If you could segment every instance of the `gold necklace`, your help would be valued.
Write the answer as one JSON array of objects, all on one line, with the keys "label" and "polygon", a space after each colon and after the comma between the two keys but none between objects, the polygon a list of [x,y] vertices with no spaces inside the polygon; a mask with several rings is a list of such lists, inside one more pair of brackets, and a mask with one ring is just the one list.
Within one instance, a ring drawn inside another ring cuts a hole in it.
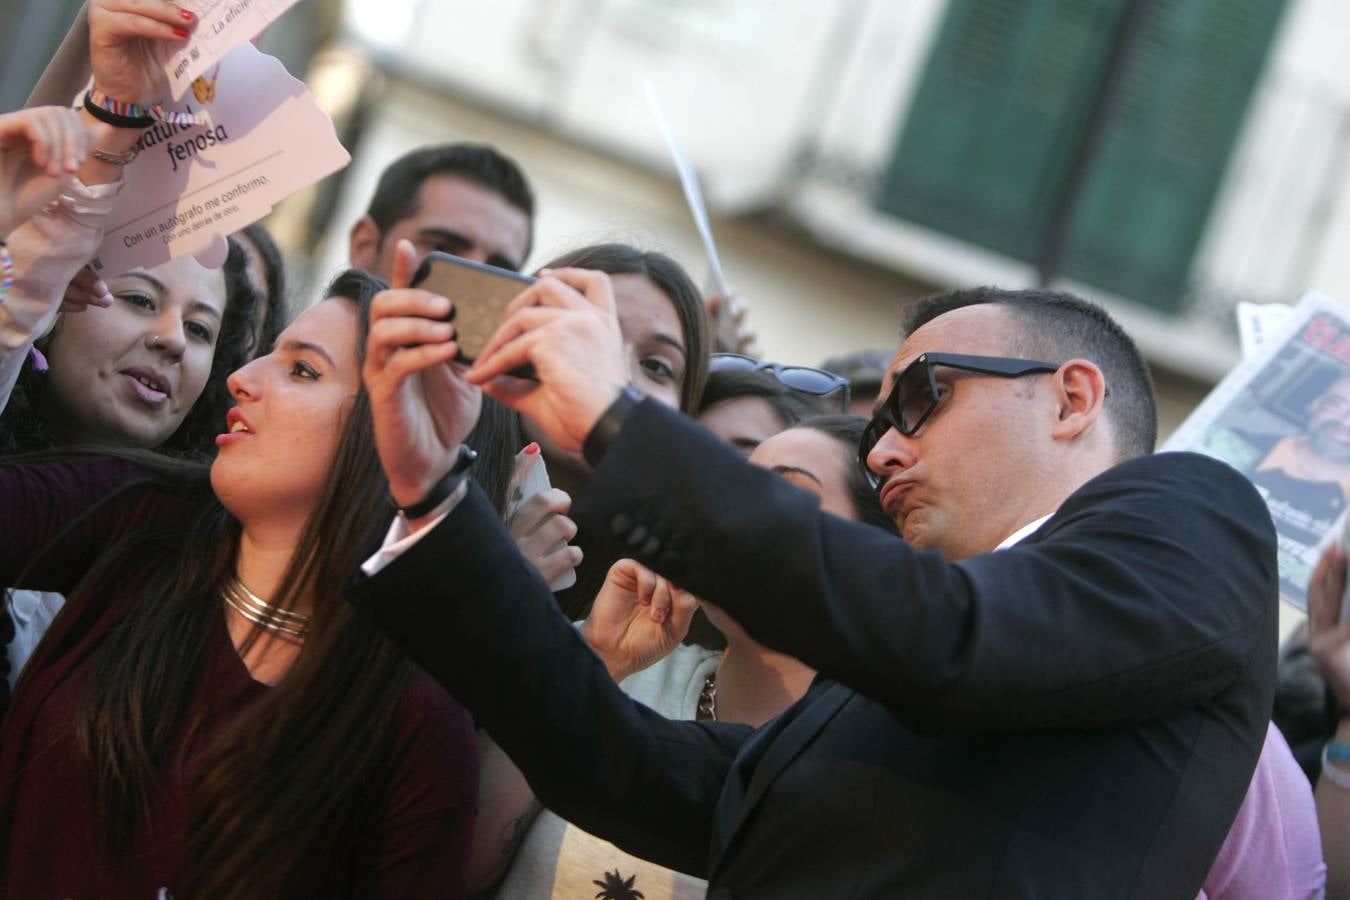
[{"label": "gold necklace", "polygon": [[717,721],[716,698],[716,668],[705,677],[705,680],[698,701],[696,709],[696,719]]},{"label": "gold necklace", "polygon": [[310,615],[275,607],[252,592],[236,577],[226,582],[222,589],[222,596],[226,603],[246,620],[265,629],[297,639],[303,639],[310,624]]}]

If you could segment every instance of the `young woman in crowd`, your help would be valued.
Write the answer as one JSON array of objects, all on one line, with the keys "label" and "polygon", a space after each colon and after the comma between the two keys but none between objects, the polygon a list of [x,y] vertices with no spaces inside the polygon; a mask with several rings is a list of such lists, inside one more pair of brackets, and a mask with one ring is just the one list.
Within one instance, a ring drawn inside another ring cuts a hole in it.
[{"label": "young woman in crowd", "polygon": [[[248,359],[252,341],[250,320],[255,299],[245,271],[245,256],[232,240],[227,261],[221,270],[210,270],[188,256],[147,270],[135,270],[107,279],[113,298],[110,307],[63,314],[52,332],[33,344],[44,359],[27,352],[16,385],[0,418],[0,455],[78,445],[154,449],[181,456],[208,457],[230,402],[225,377]],[[7,679],[0,692],[11,687],[35,646],[65,602],[60,593],[5,588],[0,635],[5,638]],[[58,302],[60,288],[53,285],[50,302]]]},{"label": "young woman in crowd", "polygon": [[816,414],[809,401],[778,380],[771,371],[761,371],[725,368],[720,370],[714,365],[709,374],[697,417],[701,424],[748,457],[758,445],[768,438]]},{"label": "young woman in crowd", "polygon": [[[61,314],[48,334],[5,354],[25,354],[16,385],[0,418],[0,452],[22,452],[57,446],[88,444],[156,449],[172,453],[210,455],[216,427],[230,404],[225,377],[251,358],[255,342],[253,315],[258,301],[247,272],[247,258],[240,244],[232,239],[225,265],[219,269],[206,269],[190,255],[147,269],[136,269],[105,278],[111,301],[107,307]],[[46,285],[46,297],[18,296],[15,301],[29,305],[59,306],[64,285]]]},{"label": "young woman in crowd", "polygon": [[[669,718],[720,720],[762,726],[806,692],[815,673],[798,660],[759,645],[722,611],[703,603],[712,621],[726,637],[726,651],[720,652],[681,643],[696,601],[628,559],[615,563],[581,631],[626,693]],[[625,886],[650,900],[703,897],[705,881],[640,860],[545,810],[536,817],[497,893],[497,897],[586,898],[595,896],[595,888]],[[856,449],[867,420],[850,416],[815,417],[763,440],[750,455],[750,462],[781,473],[785,478],[820,497],[823,510],[857,521],[863,521],[894,533],[895,523],[887,516],[856,463]]]},{"label": "young woman in crowd", "polygon": [[240,230],[234,237],[242,246],[248,259],[247,269],[250,280],[262,299],[254,310],[254,356],[270,352],[277,335],[290,320],[284,261],[280,249],[265,226],[258,221]]},{"label": "young woman in crowd", "polygon": [[[361,381],[369,303],[381,283],[355,270],[339,277],[327,294],[281,334],[276,349],[230,376],[236,406],[221,426],[218,457],[208,468],[151,454],[0,462],[0,577],[8,584],[66,592],[69,604],[24,670],[0,732],[0,840],[8,896],[130,896],[291,897],[458,896],[463,886],[476,807],[477,775],[471,720],[450,697],[362,623],[340,596],[340,586],[378,546],[394,513],[374,445],[368,403]],[[478,417],[476,390],[446,413],[446,427],[463,436]],[[488,444],[483,451],[509,455],[509,443]]]},{"label": "young woman in crowd", "polygon": [[[207,269],[189,257],[100,279],[85,277],[122,183],[123,165],[90,155],[62,187],[61,201],[11,224],[6,239],[15,275],[0,312],[0,455],[80,444],[154,449],[181,455],[208,455],[230,400],[225,377],[249,358],[257,343],[253,323],[257,298],[246,273],[247,257],[233,240],[223,269]],[[91,46],[95,88],[139,93],[153,77],[138,60],[147,50],[142,32],[158,32],[164,24],[146,16],[110,11],[101,1],[91,19]],[[5,645],[5,694],[65,600],[57,592],[11,591],[1,584],[6,599],[0,614],[0,639]],[[85,132],[87,145],[115,158],[133,143],[140,131],[112,127],[83,112],[67,112]]]},{"label": "young woman in crowd", "polygon": [[[644,394],[692,415],[697,411],[709,368],[710,334],[703,302],[697,287],[678,262],[663,253],[641,250],[621,242],[586,246],[549,261],[542,270],[572,267],[601,271],[610,274],[628,361],[631,383]],[[563,609],[574,620],[585,616],[614,558],[604,554],[590,535],[576,534],[574,525],[565,517],[571,501],[589,480],[591,470],[579,454],[565,453],[552,445],[528,420],[522,420],[525,436],[540,443],[551,484],[567,496],[552,493],[522,507],[509,526],[517,540],[541,528],[551,528],[567,539],[576,538],[564,551],[577,569],[576,585],[556,594]]]}]

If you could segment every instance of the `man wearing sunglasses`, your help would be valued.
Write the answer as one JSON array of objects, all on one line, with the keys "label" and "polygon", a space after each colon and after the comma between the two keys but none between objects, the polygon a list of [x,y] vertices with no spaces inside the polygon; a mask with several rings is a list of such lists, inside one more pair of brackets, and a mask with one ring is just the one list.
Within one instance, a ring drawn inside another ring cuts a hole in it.
[{"label": "man wearing sunglasses", "polygon": [[[1234,469],[1195,454],[1150,455],[1157,429],[1152,382],[1130,339],[1099,309],[1063,293],[975,290],[942,295],[921,305],[893,362],[862,455],[904,540],[829,517],[807,493],[749,465],[690,422],[625,392],[612,297],[602,277],[564,272],[546,300],[515,312],[468,377],[548,426],[559,444],[582,447],[597,469],[574,514],[611,535],[642,563],[730,612],[756,638],[820,671],[807,696],[758,731],[714,722],[670,722],[624,697],[560,614],[474,489],[440,521],[417,532],[401,555],[355,587],[353,600],[461,700],[513,758],[550,809],[635,854],[710,879],[709,897],[1188,898],[1196,896],[1241,803],[1266,733],[1273,691],[1277,590],[1274,533],[1260,496]],[[385,468],[424,472],[428,485],[451,466],[455,450],[427,440],[424,447],[386,442],[400,457]],[[536,366],[537,387],[494,380],[527,360]],[[437,590],[447,570],[465,587],[451,600]],[[415,404],[378,404],[409,416]]]}]

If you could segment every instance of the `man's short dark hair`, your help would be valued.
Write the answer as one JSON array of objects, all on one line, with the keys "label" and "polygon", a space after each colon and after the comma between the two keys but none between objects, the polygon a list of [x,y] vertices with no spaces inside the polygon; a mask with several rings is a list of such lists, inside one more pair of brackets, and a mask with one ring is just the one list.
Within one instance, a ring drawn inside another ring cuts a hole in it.
[{"label": "man's short dark hair", "polygon": [[524,213],[528,221],[526,258],[532,241],[535,200],[533,191],[520,166],[488,144],[453,143],[427,146],[413,150],[394,161],[381,174],[367,212],[383,236],[397,223],[416,214],[419,189],[427,179],[434,176],[456,176],[498,194],[510,204]]},{"label": "man's short dark hair", "polygon": [[783,384],[770,371],[743,369],[724,369],[710,372],[701,398],[698,414],[702,414],[715,405],[727,401],[748,397],[760,399],[766,402],[779,418],[784,429],[791,427],[806,418],[820,414],[820,410],[812,401]]},{"label": "man's short dark hair", "polygon": [[1103,407],[1113,424],[1118,461],[1153,452],[1157,435],[1156,395],[1149,370],[1130,337],[1103,309],[1067,292],[1043,290],[1008,290],[990,287],[978,287],[944,292],[920,300],[903,328],[906,336],[943,314],[965,307],[980,305],[996,305],[1006,309],[1020,329],[1006,352],[1010,354],[1059,364],[1075,357],[1090,360],[1102,370],[1109,392]]}]

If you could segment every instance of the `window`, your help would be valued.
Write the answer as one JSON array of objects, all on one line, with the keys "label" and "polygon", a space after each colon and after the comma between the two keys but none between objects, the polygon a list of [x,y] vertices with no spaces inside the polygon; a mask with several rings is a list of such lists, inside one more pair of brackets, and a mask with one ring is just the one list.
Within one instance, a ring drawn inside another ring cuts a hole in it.
[{"label": "window", "polygon": [[[1189,267],[1284,5],[1284,0],[951,0],[876,200],[879,210],[1028,262],[1040,260],[1060,216],[1065,235],[1057,273],[1161,309],[1175,311],[1184,299]],[[1067,205],[1071,168],[1088,146],[1080,188]],[[1113,90],[1105,97],[1108,61],[1118,45],[1122,54]],[[1092,110],[1107,101],[1095,143],[1088,143]],[[1125,29],[1135,6],[1134,28]]]}]

